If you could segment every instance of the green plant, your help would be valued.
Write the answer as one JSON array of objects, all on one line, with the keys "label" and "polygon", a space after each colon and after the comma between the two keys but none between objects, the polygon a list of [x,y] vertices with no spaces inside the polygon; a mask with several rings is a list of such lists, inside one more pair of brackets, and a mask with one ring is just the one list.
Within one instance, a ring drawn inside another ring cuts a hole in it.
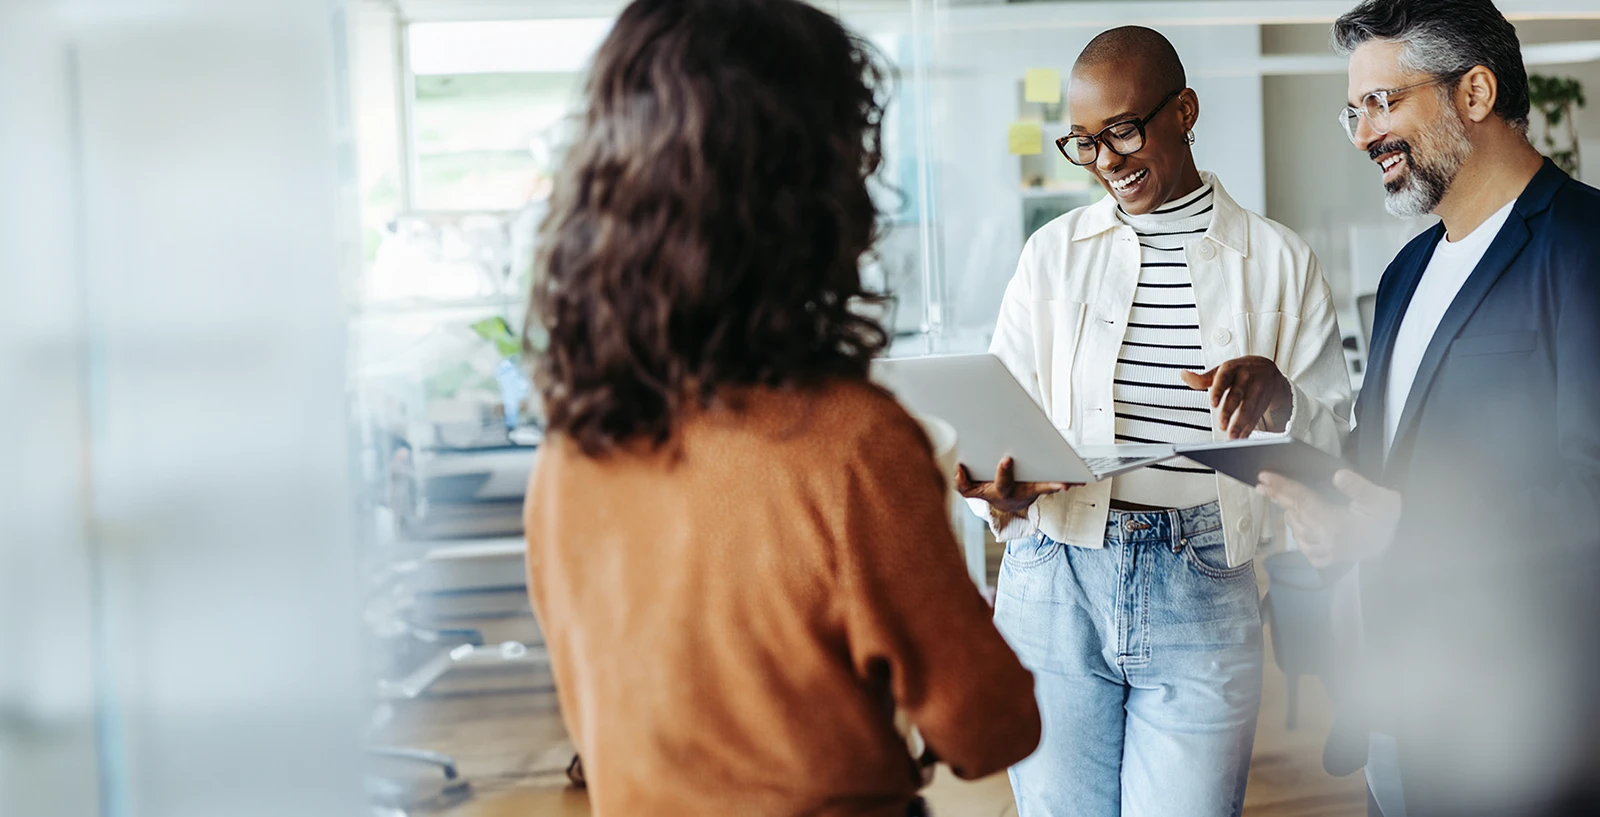
[{"label": "green plant", "polygon": [[517,358],[521,351],[521,341],[511,329],[503,317],[493,316],[470,324],[470,328],[483,339],[494,345],[497,351],[503,358],[512,359]]},{"label": "green plant", "polygon": [[[1577,79],[1554,77],[1533,74],[1529,76],[1530,100],[1533,108],[1540,113],[1544,121],[1543,139],[1535,143],[1543,146],[1542,152],[1570,175],[1577,176],[1580,168],[1579,146],[1575,120],[1575,110],[1586,105],[1581,83]],[[1554,131],[1564,123],[1568,149],[1558,150]]]}]

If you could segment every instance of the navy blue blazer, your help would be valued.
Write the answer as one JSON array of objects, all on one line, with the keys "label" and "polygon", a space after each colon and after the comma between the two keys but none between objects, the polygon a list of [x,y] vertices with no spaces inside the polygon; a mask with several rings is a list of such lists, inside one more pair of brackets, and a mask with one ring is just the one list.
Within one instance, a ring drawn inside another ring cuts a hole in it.
[{"label": "navy blue blazer", "polygon": [[[1367,377],[1355,409],[1357,425],[1346,446],[1347,455],[1369,479],[1398,488],[1410,484],[1413,464],[1434,459],[1495,463],[1496,469],[1480,475],[1518,497],[1501,496],[1528,511],[1571,511],[1573,504],[1591,509],[1600,495],[1600,430],[1594,427],[1600,416],[1600,191],[1575,181],[1548,160],[1513,206],[1512,213],[1444,316],[1419,366],[1388,458],[1383,443],[1390,358],[1401,320],[1445,227],[1441,224],[1412,240],[1389,265],[1378,288]],[[1471,442],[1477,456],[1465,456],[1455,446]]]},{"label": "navy blue blazer", "polygon": [[[1383,556],[1361,565],[1360,582],[1369,652],[1379,673],[1395,673],[1397,684],[1367,689],[1366,727],[1400,737],[1409,799],[1414,779],[1448,787],[1450,746],[1439,744],[1441,718],[1461,727],[1452,739],[1471,742],[1474,717],[1483,716],[1485,730],[1508,710],[1507,696],[1548,694],[1552,673],[1592,671],[1589,653],[1600,652],[1600,630],[1589,631],[1586,644],[1526,631],[1528,621],[1583,630],[1596,612],[1582,596],[1600,596],[1600,298],[1600,192],[1574,180],[1548,160],[1514,204],[1511,214],[1446,312],[1423,356],[1387,457],[1383,443],[1390,360],[1400,323],[1444,229],[1440,224],[1411,241],[1387,267],[1377,293],[1369,368],[1354,412],[1357,425],[1346,445],[1346,456],[1368,479],[1402,492],[1405,505],[1395,542]],[[1384,699],[1400,682],[1432,677],[1441,697],[1455,697],[1433,712],[1420,714],[1413,694],[1396,692],[1389,708]],[[1522,666],[1527,688],[1473,669],[1505,665]],[[1531,709],[1513,712],[1512,722],[1544,715]]]}]

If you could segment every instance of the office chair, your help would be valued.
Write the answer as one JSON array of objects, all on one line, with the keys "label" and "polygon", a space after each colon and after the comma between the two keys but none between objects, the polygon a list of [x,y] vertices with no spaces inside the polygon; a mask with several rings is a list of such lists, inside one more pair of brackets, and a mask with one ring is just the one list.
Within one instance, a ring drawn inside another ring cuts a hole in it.
[{"label": "office chair", "polygon": [[1332,591],[1323,582],[1320,572],[1299,551],[1283,551],[1266,557],[1263,562],[1268,574],[1268,591],[1263,602],[1263,618],[1268,626],[1275,662],[1288,679],[1286,726],[1290,731],[1297,727],[1299,680],[1302,675],[1323,675],[1331,666],[1333,657],[1332,610]]}]

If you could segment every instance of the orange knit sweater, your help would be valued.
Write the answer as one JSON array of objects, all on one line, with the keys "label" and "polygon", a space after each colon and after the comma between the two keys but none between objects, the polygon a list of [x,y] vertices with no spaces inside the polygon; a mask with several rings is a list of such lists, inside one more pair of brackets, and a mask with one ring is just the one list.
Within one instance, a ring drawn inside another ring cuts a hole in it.
[{"label": "orange knit sweater", "polygon": [[548,439],[531,479],[526,506],[530,592],[549,647],[564,719],[583,758],[596,817],[655,815],[900,815],[918,787],[914,766],[892,721],[888,700],[911,717],[933,750],[964,778],[986,775],[1024,758],[1038,744],[1040,724],[1030,678],[991,624],[989,609],[970,581],[949,524],[950,502],[921,429],[890,397],[863,383],[838,383],[811,390],[745,389],[740,408],[702,410],[685,419],[670,446],[589,458],[559,434]]}]

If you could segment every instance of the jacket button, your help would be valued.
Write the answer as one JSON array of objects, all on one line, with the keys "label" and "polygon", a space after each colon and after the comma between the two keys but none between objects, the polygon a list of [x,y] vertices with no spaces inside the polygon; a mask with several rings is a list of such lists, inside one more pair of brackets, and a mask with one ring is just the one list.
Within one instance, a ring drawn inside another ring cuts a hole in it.
[{"label": "jacket button", "polygon": [[1230,343],[1232,339],[1232,334],[1227,328],[1218,328],[1213,334],[1213,339],[1216,344],[1220,346],[1224,346]]},{"label": "jacket button", "polygon": [[1240,518],[1236,523],[1236,529],[1241,533],[1247,533],[1251,527],[1252,521],[1251,517],[1246,516]]},{"label": "jacket button", "polygon": [[1199,243],[1196,249],[1197,254],[1204,260],[1211,260],[1215,257],[1216,253],[1215,247],[1208,241],[1202,239]]}]

